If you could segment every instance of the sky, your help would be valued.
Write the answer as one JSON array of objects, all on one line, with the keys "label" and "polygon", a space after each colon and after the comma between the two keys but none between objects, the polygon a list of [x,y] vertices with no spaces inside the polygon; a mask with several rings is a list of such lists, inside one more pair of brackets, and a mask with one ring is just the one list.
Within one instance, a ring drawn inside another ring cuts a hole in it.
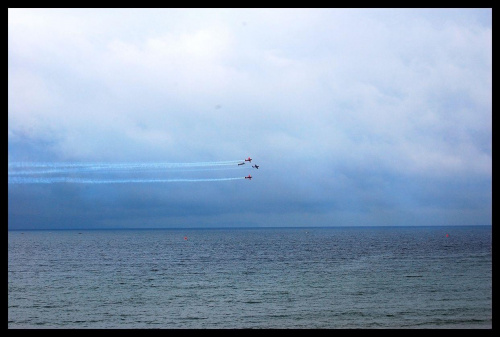
[{"label": "sky", "polygon": [[[482,225],[492,224],[492,9],[27,9],[8,9],[8,229],[271,227],[296,226],[396,226]],[[66,168],[62,181],[53,178],[55,173],[34,173],[40,163],[53,170],[69,164],[86,166],[87,172]],[[152,167],[160,162],[162,168],[145,172],[137,167]],[[250,164],[236,165],[248,157],[254,158]],[[253,180],[242,178],[251,173]]]}]

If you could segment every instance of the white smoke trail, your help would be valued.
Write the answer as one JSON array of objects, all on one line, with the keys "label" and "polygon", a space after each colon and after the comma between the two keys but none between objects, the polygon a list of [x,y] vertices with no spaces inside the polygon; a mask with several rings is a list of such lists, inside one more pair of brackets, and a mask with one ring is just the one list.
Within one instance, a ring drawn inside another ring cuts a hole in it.
[{"label": "white smoke trail", "polygon": [[185,182],[206,182],[227,181],[245,179],[245,177],[216,178],[185,179],[91,179],[79,178],[57,177],[40,178],[32,177],[9,177],[9,184],[42,184],[65,183],[94,184],[114,184],[137,183],[162,183]]},{"label": "white smoke trail", "polygon": [[62,173],[62,174],[75,173],[124,173],[139,172],[137,171],[148,172],[164,172],[168,169],[168,172],[184,172],[207,171],[229,170],[238,169],[243,169],[246,167],[234,165],[233,166],[217,167],[189,167],[159,168],[120,168],[122,169],[114,168],[110,169],[102,168],[97,169],[93,167],[85,168],[74,168],[76,167],[69,168],[39,169],[38,168],[34,169],[10,170],[7,175],[11,176],[40,175]]},{"label": "white smoke trail", "polygon": [[69,163],[57,163],[35,162],[15,162],[9,163],[9,169],[35,169],[39,168],[60,169],[76,169],[99,170],[106,170],[151,169],[155,168],[160,169],[192,167],[224,166],[236,165],[241,162],[244,162],[244,158],[243,160],[218,161],[210,162],[198,162],[176,163],[170,163],[166,162],[160,163],[98,163],[100,162],[92,163],[83,163],[79,162]]},{"label": "white smoke trail", "polygon": [[[197,182],[226,181],[244,179],[244,177],[198,178],[176,178],[165,177],[165,173],[169,175],[174,172],[186,173],[200,171],[208,171],[242,169],[244,165],[237,165],[245,160],[233,160],[229,161],[200,162],[180,163],[100,163],[96,162],[92,163],[71,162],[67,163],[29,162],[9,162],[8,184],[41,184],[64,183],[95,184],[138,183],[159,183],[182,182]],[[124,178],[133,174],[133,178]],[[142,174],[147,176],[137,177]]]}]

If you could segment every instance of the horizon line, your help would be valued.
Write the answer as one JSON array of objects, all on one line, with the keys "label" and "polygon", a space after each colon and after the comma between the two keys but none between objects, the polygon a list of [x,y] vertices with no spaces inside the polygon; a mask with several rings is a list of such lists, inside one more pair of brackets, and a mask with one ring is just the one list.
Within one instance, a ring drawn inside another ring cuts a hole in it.
[{"label": "horizon line", "polygon": [[82,231],[103,230],[192,230],[215,229],[308,229],[317,228],[321,229],[332,228],[375,228],[379,227],[390,228],[402,227],[406,228],[417,227],[492,227],[492,224],[484,225],[462,225],[458,224],[456,225],[347,225],[325,226],[245,226],[223,227],[143,227],[120,227],[112,228],[108,227],[96,228],[30,228],[8,229],[8,231],[48,231],[55,230],[53,231],[78,230]]}]

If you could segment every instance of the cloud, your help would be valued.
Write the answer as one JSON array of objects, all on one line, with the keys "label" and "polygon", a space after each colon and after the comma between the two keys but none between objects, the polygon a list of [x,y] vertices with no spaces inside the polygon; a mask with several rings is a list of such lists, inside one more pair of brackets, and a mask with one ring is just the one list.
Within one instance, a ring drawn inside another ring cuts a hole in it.
[{"label": "cloud", "polygon": [[[183,203],[175,201],[171,216],[188,216],[189,205],[199,204],[207,215],[213,210],[220,216],[234,210],[266,213],[271,208],[283,215],[292,210],[306,214],[343,214],[371,210],[383,219],[391,212],[401,211],[401,220],[417,212],[424,199],[441,206],[447,198],[460,205],[468,204],[452,197],[454,183],[487,203],[483,212],[488,215],[488,186],[492,172],[492,42],[491,9],[476,10],[360,9],[9,9],[9,111],[8,115],[9,161],[26,160],[89,161],[193,161],[234,159],[251,155],[263,166],[258,177],[244,187],[259,195],[222,196],[218,204],[209,196],[223,187],[213,185],[192,200],[196,187],[178,190],[176,197],[161,193],[148,200],[151,205],[174,200],[185,193]],[[401,202],[407,185],[403,181],[417,181],[427,188],[406,199],[407,205]],[[427,179],[451,192],[435,198]],[[480,187],[465,184],[477,180]],[[137,218],[147,214],[146,207]]]}]

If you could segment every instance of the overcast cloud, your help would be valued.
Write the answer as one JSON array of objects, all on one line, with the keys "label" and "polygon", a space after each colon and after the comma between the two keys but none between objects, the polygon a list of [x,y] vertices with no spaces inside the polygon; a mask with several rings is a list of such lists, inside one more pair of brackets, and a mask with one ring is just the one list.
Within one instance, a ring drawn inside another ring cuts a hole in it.
[{"label": "overcast cloud", "polygon": [[214,182],[139,184],[9,184],[9,228],[198,227],[233,226],[454,225],[492,225],[492,9],[8,9],[8,162],[203,162],[253,158],[259,169],[217,171],[217,176],[251,174],[255,179]]}]

